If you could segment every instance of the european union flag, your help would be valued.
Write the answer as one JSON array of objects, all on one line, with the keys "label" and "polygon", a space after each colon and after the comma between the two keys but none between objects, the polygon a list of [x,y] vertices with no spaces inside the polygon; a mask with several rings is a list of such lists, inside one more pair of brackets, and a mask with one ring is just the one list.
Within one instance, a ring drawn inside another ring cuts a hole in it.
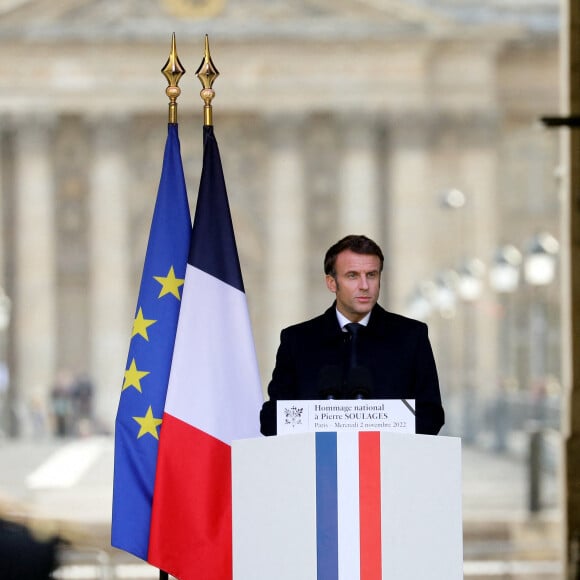
[{"label": "european union flag", "polygon": [[160,183],[153,216],[124,378],[116,419],[112,527],[112,545],[146,560],[148,551],[152,500],[155,481],[159,435],[168,384],[191,236],[191,219],[181,157],[177,124],[169,124]]}]

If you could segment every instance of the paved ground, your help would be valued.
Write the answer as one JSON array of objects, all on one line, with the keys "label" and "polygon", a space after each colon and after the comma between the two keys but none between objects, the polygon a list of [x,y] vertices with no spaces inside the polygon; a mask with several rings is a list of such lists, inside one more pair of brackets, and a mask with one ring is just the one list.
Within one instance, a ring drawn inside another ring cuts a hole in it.
[{"label": "paved ground", "polygon": [[[74,549],[67,550],[63,557],[66,565],[59,571],[59,578],[133,578],[142,579],[159,577],[157,572],[133,558],[109,547],[113,460],[113,442],[111,438],[95,437],[69,441],[0,441],[0,513],[9,511],[15,516],[32,520],[35,527],[45,532],[58,531],[74,541]],[[561,526],[558,504],[559,485],[554,468],[543,474],[542,502],[544,509],[532,518],[529,513],[527,467],[521,453],[501,455],[483,450],[463,446],[463,491],[465,578],[471,580],[498,579],[554,580],[561,577],[559,559]]]}]

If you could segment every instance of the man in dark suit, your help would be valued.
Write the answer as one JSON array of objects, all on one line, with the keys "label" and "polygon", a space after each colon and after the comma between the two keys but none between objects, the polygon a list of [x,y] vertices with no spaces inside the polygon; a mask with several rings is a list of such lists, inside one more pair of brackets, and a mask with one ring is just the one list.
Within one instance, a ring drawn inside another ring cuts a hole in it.
[{"label": "man in dark suit", "polygon": [[327,288],[336,296],[335,303],[320,316],[283,330],[271,382],[268,388],[269,400],[264,403],[260,416],[261,432],[265,435],[276,435],[276,400],[375,398],[373,399],[416,399],[416,433],[437,435],[445,421],[435,363],[425,324],[384,310],[377,303],[384,260],[382,252],[377,244],[365,236],[350,235],[337,242],[326,253],[324,264]]}]

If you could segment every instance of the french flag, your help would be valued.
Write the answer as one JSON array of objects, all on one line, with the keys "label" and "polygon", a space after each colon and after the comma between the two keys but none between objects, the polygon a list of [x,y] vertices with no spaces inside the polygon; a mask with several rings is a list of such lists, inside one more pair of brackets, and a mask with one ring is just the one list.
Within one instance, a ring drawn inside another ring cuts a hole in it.
[{"label": "french flag", "polygon": [[204,126],[204,159],[167,394],[160,435],[150,534],[148,562],[180,579],[230,580],[232,575],[231,443],[234,439],[259,437],[259,413],[263,400],[250,322],[218,146],[211,126]]}]

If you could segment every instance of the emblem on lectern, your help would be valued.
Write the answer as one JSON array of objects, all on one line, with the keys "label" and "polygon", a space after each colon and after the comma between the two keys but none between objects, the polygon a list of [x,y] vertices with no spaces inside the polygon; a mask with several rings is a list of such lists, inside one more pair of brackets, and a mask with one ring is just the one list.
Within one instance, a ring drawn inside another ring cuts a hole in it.
[{"label": "emblem on lectern", "polygon": [[285,415],[285,424],[293,426],[300,425],[302,424],[302,417],[304,409],[303,407],[298,407],[293,405],[290,407],[284,409]]}]

